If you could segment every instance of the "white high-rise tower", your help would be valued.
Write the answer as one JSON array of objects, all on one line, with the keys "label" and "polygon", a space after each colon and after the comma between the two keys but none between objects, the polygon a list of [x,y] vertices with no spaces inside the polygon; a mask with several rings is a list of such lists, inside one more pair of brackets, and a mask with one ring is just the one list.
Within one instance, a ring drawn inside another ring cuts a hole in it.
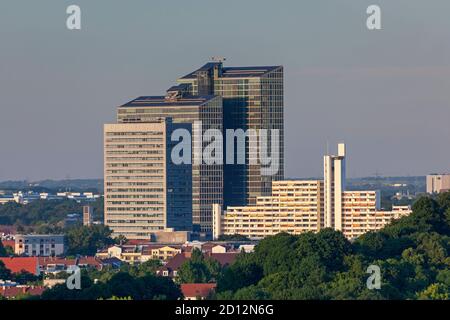
[{"label": "white high-rise tower", "polygon": [[345,179],[346,175],[345,170],[345,162],[346,148],[344,143],[340,143],[338,146],[338,155],[324,155],[324,208],[325,206],[324,215],[324,227],[334,228],[336,230],[342,230],[342,205],[343,193],[345,190]]}]

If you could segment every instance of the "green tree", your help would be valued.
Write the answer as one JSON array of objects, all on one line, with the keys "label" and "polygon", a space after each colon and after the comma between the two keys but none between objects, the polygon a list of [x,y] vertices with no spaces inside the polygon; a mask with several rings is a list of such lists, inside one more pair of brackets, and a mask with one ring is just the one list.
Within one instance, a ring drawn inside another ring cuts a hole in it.
[{"label": "green tree", "polygon": [[197,249],[194,249],[191,254],[191,258],[185,261],[180,267],[178,271],[177,278],[178,283],[207,283],[212,281],[216,281],[221,271],[221,267],[219,263],[211,258],[205,258],[201,251]]},{"label": "green tree", "polygon": [[142,277],[136,277],[126,272],[121,271],[114,274],[111,278],[104,282],[99,281],[95,283],[89,278],[87,272],[82,272],[82,277],[81,290],[68,290],[65,285],[58,285],[45,291],[41,297],[42,300],[106,300],[111,299],[154,300],[158,299],[171,300],[177,300],[181,298],[182,294],[179,287],[171,280],[166,277],[159,277],[152,275],[146,275]]},{"label": "green tree", "polygon": [[162,262],[160,260],[156,259],[152,259],[140,264],[136,267],[137,270],[136,275],[141,276],[151,275],[155,275],[157,270],[162,266]]},{"label": "green tree", "polygon": [[444,284],[439,283],[435,283],[433,284],[432,284],[423,291],[417,294],[417,298],[420,300],[449,300],[450,298],[450,287]]},{"label": "green tree", "polygon": [[0,261],[0,279],[3,280],[10,280],[12,276],[11,271],[8,269],[6,267],[3,262],[4,261]]},{"label": "green tree", "polygon": [[98,249],[104,248],[112,244],[114,244],[114,240],[110,237],[112,232],[107,226],[99,225],[93,225],[91,226],[82,226],[74,228],[69,230],[66,235],[68,248],[67,253],[69,255],[75,255],[77,254],[94,256]]},{"label": "green tree", "polygon": [[1,241],[0,242],[0,257],[5,257],[7,256],[7,252]]},{"label": "green tree", "polygon": [[264,276],[263,269],[259,264],[254,261],[254,255],[245,253],[240,253],[235,262],[223,270],[219,278],[217,283],[218,291],[223,292],[227,291],[232,292],[236,291],[241,288],[257,284]]},{"label": "green tree", "polygon": [[27,284],[34,283],[40,280],[41,278],[25,270],[22,270],[22,271],[16,274],[15,273],[13,277],[14,281],[15,281],[20,284]]},{"label": "green tree", "polygon": [[114,239],[115,243],[119,245],[123,245],[127,243],[128,240],[127,239],[124,235],[120,235],[115,238]]}]

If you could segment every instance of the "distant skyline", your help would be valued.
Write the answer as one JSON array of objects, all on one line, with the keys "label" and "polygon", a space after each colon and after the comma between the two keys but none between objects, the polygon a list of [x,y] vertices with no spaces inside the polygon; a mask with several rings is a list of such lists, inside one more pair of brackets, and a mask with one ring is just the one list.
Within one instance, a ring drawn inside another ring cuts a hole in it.
[{"label": "distant skyline", "polygon": [[[283,65],[285,74],[285,149],[286,177],[321,177],[327,142],[331,147],[344,140],[348,149],[348,177],[372,176],[376,173],[385,176],[409,176],[450,171],[450,22],[448,15],[450,4],[449,0],[436,0],[431,3],[417,0],[398,0],[282,1],[256,0],[216,2],[208,0],[198,0],[194,2],[154,0],[150,1],[86,0],[61,1],[57,0],[25,1],[20,0],[0,2],[0,180],[31,180],[77,178],[103,178],[102,128],[104,123],[114,123],[116,107],[141,95],[161,95],[181,76],[199,67],[215,55],[226,56],[225,66],[267,65]],[[365,26],[366,8],[375,3],[382,8],[382,31],[368,31]],[[82,31],[66,30],[66,7],[71,4],[80,5],[82,12]]]}]

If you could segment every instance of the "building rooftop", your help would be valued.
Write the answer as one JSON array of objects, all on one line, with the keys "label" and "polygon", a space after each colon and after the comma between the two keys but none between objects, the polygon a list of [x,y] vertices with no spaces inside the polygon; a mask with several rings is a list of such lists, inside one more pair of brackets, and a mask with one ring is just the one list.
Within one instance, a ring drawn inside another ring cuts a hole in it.
[{"label": "building rooftop", "polygon": [[15,247],[15,240],[1,240],[2,243],[4,247],[7,247],[8,246],[14,249]]},{"label": "building rooftop", "polygon": [[47,268],[48,265],[64,265],[64,267],[75,266],[75,265],[80,266],[88,266],[97,268],[101,268],[101,262],[99,258],[88,256],[80,256],[76,258],[49,257],[38,257],[39,265],[44,268]]},{"label": "building rooftop", "polygon": [[35,275],[39,274],[39,262],[37,257],[9,257],[5,258],[0,258],[0,261],[2,261],[7,269],[8,269],[13,273],[19,273],[22,271],[26,271]]},{"label": "building rooftop", "polygon": [[62,234],[16,234],[16,237],[31,237],[40,238],[59,237],[64,237],[64,235]]},{"label": "building rooftop", "polygon": [[[167,264],[163,266],[159,269],[159,272],[165,271],[169,271],[172,275],[174,270],[175,271],[179,269],[182,264],[191,257],[191,252],[184,252],[182,253],[176,254],[173,258],[169,260]],[[219,263],[223,267],[231,264],[237,259],[238,252],[230,252],[226,253],[208,253],[203,256],[206,258],[211,258]]]},{"label": "building rooftop", "polygon": [[12,287],[0,288],[0,296],[2,296],[8,299],[11,299],[21,295],[32,295],[30,296],[40,295],[44,292],[46,288],[39,286],[33,287],[35,286],[24,286],[20,287]]},{"label": "building rooftop", "polygon": [[213,283],[189,283],[187,284],[181,284],[180,288],[185,298],[186,297],[199,297],[206,298],[210,294],[212,290],[215,290],[217,284]]},{"label": "building rooftop", "polygon": [[204,104],[217,97],[212,95],[204,96],[198,96],[186,95],[175,100],[169,100],[164,96],[142,96],[135,99],[119,107],[119,108],[134,107],[158,107],[165,106],[163,107],[172,106],[176,107],[183,106],[199,106]]},{"label": "building rooftop", "polygon": [[196,79],[198,71],[206,71],[212,68],[216,67],[220,67],[221,72],[220,78],[244,78],[259,77],[278,68],[282,66],[260,66],[238,67],[221,67],[223,65],[219,62],[209,62],[204,65],[200,68],[180,78],[181,79]]}]

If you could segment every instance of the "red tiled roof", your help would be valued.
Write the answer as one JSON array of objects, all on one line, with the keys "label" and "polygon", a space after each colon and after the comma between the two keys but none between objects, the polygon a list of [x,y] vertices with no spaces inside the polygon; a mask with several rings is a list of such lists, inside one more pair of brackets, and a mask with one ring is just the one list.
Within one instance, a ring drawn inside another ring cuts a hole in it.
[{"label": "red tiled roof", "polygon": [[36,287],[31,287],[27,286],[29,287],[0,287],[0,296],[2,296],[6,298],[13,298],[20,295],[25,294],[36,296],[34,295],[40,295],[44,292],[45,288],[40,286]]},{"label": "red tiled roof", "polygon": [[[171,259],[163,267],[159,268],[159,275],[163,271],[169,271],[169,275],[173,277],[173,271],[177,271],[183,263],[191,257],[191,252],[183,252],[177,254]],[[232,264],[236,258],[239,253],[235,252],[228,253],[216,253],[210,254],[212,253],[204,254],[205,258],[211,258],[219,262],[222,266],[226,266]]]},{"label": "red tiled roof", "polygon": [[1,241],[4,247],[8,246],[14,249],[15,247],[15,241],[13,240],[3,240]]},{"label": "red tiled roof", "polygon": [[150,241],[146,240],[129,239],[128,240],[125,244],[128,245],[139,245],[150,244]]},{"label": "red tiled roof", "polygon": [[39,261],[37,257],[9,257],[5,258],[0,258],[0,261],[2,261],[7,269],[11,270],[11,272],[15,273],[19,273],[23,270],[24,270],[33,274],[38,275],[39,271],[38,269],[39,263]]},{"label": "red tiled roof", "polygon": [[214,283],[205,283],[207,284],[199,283],[192,283],[190,284],[181,284],[181,290],[185,298],[186,297],[199,297],[206,298],[210,293],[210,292],[216,288],[216,284]]},{"label": "red tiled roof", "polygon": [[227,253],[213,253],[209,255],[211,258],[217,261],[223,266],[229,265],[233,263],[239,253],[235,252],[231,252]]},{"label": "red tiled roof", "polygon": [[76,263],[76,259],[71,259],[56,257],[38,257],[39,261],[39,265],[45,268],[48,264],[55,264],[67,266],[75,265]]},{"label": "red tiled roof", "polygon": [[16,228],[14,226],[4,225],[0,225],[0,233],[11,234],[16,234]]},{"label": "red tiled roof", "polygon": [[188,257],[183,253],[177,253],[173,258],[169,260],[167,264],[160,269],[163,270],[167,270],[171,271],[178,270],[184,261],[188,260]]},{"label": "red tiled roof", "polygon": [[39,261],[39,265],[43,267],[44,269],[50,264],[64,265],[67,269],[68,266],[81,265],[86,265],[97,268],[100,268],[102,264],[100,260],[98,258],[89,256],[82,256],[84,257],[80,257],[77,259],[71,259],[56,257],[38,257]]},{"label": "red tiled roof", "polygon": [[78,265],[86,265],[97,268],[100,268],[102,264],[99,259],[95,258],[97,257],[86,256],[84,257],[80,257],[78,260]]}]

